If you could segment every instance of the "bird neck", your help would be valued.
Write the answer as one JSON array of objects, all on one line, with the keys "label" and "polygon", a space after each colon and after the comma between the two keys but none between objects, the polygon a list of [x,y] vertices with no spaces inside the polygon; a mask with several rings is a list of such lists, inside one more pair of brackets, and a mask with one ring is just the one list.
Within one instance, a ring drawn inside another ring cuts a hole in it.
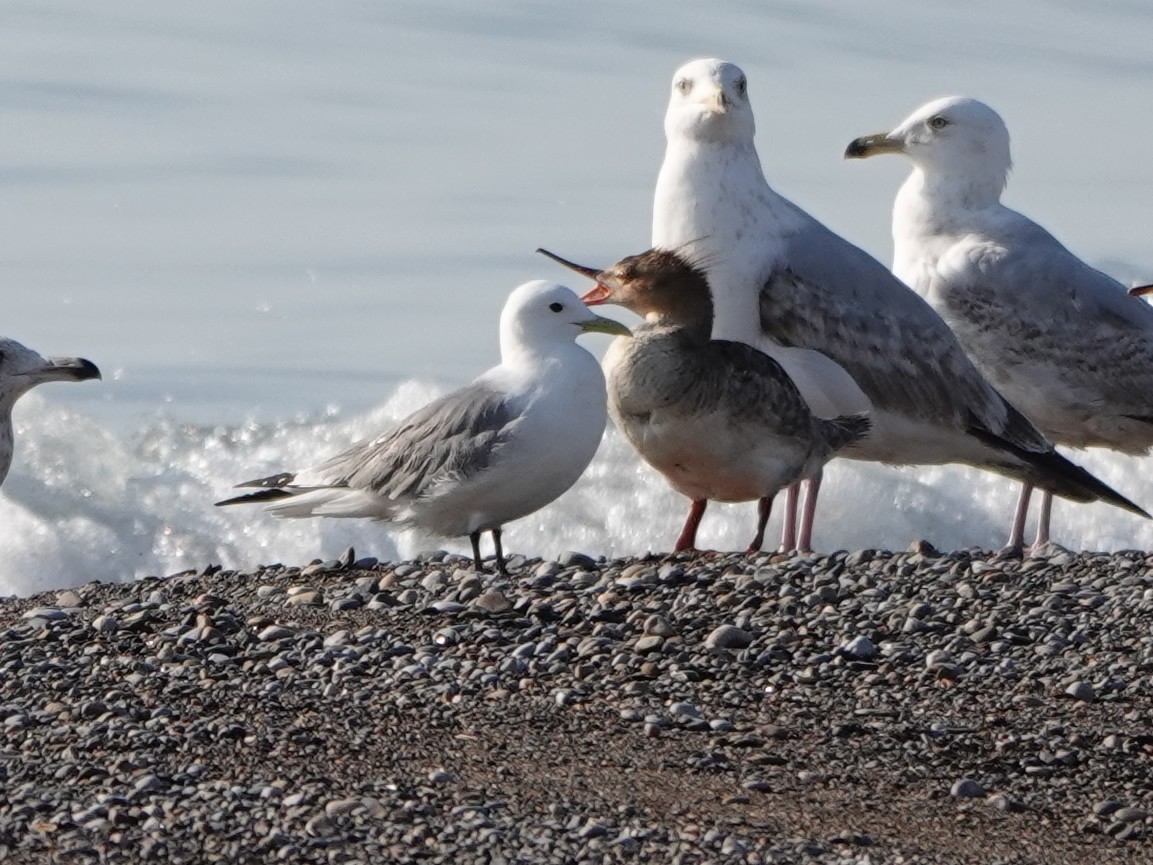
[{"label": "bird neck", "polygon": [[718,198],[759,196],[768,187],[753,142],[716,142],[677,138],[669,141],[655,189],[652,234],[652,246],[673,250],[687,243],[705,240],[701,233],[705,226],[715,226]]},{"label": "bird neck", "polygon": [[899,197],[906,206],[919,209],[923,216],[937,222],[945,222],[957,215],[986,209],[998,205],[1006,183],[1007,171],[992,170],[984,166],[955,166],[947,170],[916,164],[900,190]]},{"label": "bird neck", "polygon": [[538,340],[526,339],[522,333],[506,333],[502,331],[500,343],[501,364],[505,367],[526,370],[539,370],[548,366],[554,362],[569,363],[572,356],[579,353],[588,354],[575,341],[563,340]]},{"label": "bird neck", "polygon": [[707,287],[692,286],[670,294],[670,300],[660,309],[646,310],[645,319],[651,326],[663,328],[674,328],[695,343],[705,344],[711,339],[714,317],[714,306]]}]

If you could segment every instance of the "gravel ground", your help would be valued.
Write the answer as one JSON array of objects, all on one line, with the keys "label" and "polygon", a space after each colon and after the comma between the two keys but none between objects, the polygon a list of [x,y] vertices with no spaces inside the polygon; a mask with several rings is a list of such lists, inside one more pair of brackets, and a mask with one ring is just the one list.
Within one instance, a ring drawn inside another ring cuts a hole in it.
[{"label": "gravel ground", "polygon": [[573,552],[553,562],[512,558],[513,578],[476,574],[459,558],[436,552],[397,565],[346,556],[300,568],[268,565],[248,574],[217,570],[121,584],[94,584],[0,604],[0,862],[23,862],[707,863],[1037,863],[1153,861],[1149,812],[1153,807],[1153,557],[1144,553],[1072,554],[1057,548],[1024,560],[975,551],[942,555],[921,543],[905,553],[867,551],[801,558],[730,555],[597,561]]}]

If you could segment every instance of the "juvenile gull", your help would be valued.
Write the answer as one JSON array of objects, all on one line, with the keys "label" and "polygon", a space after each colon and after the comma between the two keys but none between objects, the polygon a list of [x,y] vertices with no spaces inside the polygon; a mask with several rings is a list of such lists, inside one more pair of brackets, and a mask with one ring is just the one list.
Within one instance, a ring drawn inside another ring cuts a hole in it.
[{"label": "juvenile gull", "polygon": [[78,381],[101,378],[99,369],[91,362],[83,358],[63,357],[41,357],[38,353],[11,339],[0,338],[0,485],[4,481],[10,468],[14,451],[14,433],[12,419],[12,409],[18,398],[36,385],[54,381]]},{"label": "juvenile gull", "polygon": [[615,339],[605,356],[610,416],[641,456],[665,476],[672,487],[690,499],[692,506],[674,550],[694,550],[697,530],[708,501],[737,502],[759,500],[757,530],[747,552],[760,551],[774,495],[786,486],[816,473],[837,450],[867,433],[868,416],[854,415],[828,420],[815,417],[791,379],[776,360],[743,342],[712,339],[713,304],[705,272],[676,251],[651,249],[599,271],[570,262],[544,250],[539,251],[595,281],[598,285],[582,298],[586,304],[616,304],[646,318],[631,339]]},{"label": "juvenile gull", "polygon": [[359,443],[319,465],[299,472],[287,472],[237,485],[261,491],[223,501],[220,505],[262,502],[275,517],[341,517],[383,520],[449,537],[468,535],[476,566],[481,571],[480,536],[485,530],[492,534],[498,570],[505,572],[501,526],[544,507],[571,487],[590,463],[606,426],[605,380],[595,357],[574,342],[582,332],[629,333],[620,323],[594,315],[569,288],[550,282],[531,281],[512,291],[499,319],[501,362],[469,385],[424,406],[379,437]]},{"label": "juvenile gull", "polygon": [[753,142],[755,127],[744,73],[733,64],[717,60],[695,60],[675,72],[665,124],[668,144],[654,196],[653,246],[686,249],[712,264],[707,271],[717,310],[713,336],[747,342],[780,359],[781,348],[815,350],[847,372],[872,405],[870,435],[843,451],[846,457],[896,464],[964,463],[997,471],[1077,501],[1103,500],[1143,515],[1141,509],[1056,452],[1042,434],[980,375],[941,316],[872,257],[838,236],[768,186]]},{"label": "juvenile gull", "polygon": [[[903,153],[911,158],[914,169],[897,194],[893,211],[894,273],[926,298],[947,322],[982,373],[1054,443],[1077,447],[1104,446],[1130,454],[1145,454],[1153,444],[1153,308],[1128,298],[1124,285],[1080,260],[1037,223],[1000,203],[1011,162],[1008,130],[999,115],[987,105],[971,98],[947,97],[921,106],[891,132],[857,138],[848,146],[846,157],[862,158],[882,153]],[[1024,480],[1008,544],[1020,548],[1033,484]],[[1051,492],[1043,489],[1034,547],[1043,546],[1050,538]]]}]

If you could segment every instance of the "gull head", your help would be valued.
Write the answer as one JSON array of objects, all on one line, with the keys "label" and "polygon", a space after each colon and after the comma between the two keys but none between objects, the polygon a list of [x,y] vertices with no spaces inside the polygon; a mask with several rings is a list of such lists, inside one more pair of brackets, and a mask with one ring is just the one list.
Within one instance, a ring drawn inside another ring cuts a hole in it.
[{"label": "gull head", "polygon": [[501,314],[500,329],[502,353],[524,349],[546,352],[560,345],[573,342],[581,333],[596,332],[628,336],[630,332],[622,323],[593,314],[571,289],[559,284],[542,280],[534,280],[521,285],[510,294]]},{"label": "gull head", "polygon": [[602,270],[574,263],[545,250],[539,250],[543,254],[596,282],[596,286],[580,299],[587,305],[611,304],[621,306],[641,316],[679,321],[693,318],[704,309],[711,325],[711,296],[704,267],[680,251],[654,248],[636,255],[629,256]]},{"label": "gull head", "polygon": [[747,76],[736,64],[716,59],[697,59],[684,64],[674,73],[665,121],[666,136],[671,141],[679,139],[716,143],[752,143],[756,127],[748,97]]},{"label": "gull head", "polygon": [[932,101],[920,107],[891,131],[859,137],[850,143],[845,152],[845,158],[863,158],[886,153],[906,154],[931,180],[994,190],[997,197],[1003,189],[1011,164],[1009,134],[1001,117],[989,106],[975,99],[953,96]]},{"label": "gull head", "polygon": [[54,381],[78,381],[101,378],[100,371],[92,362],[82,358],[68,357],[43,357],[36,352],[11,339],[0,338],[0,408],[9,409],[18,398],[36,385]]}]

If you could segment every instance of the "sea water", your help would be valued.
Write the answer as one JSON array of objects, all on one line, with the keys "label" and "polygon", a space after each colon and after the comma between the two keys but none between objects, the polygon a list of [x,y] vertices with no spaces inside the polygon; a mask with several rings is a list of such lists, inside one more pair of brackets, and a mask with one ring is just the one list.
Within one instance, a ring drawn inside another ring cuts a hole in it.
[{"label": "sea water", "polygon": [[[908,166],[896,158],[848,164],[839,158],[849,139],[889,127],[928,98],[959,92],[986,100],[1006,116],[1017,162],[1006,201],[1044,222],[1073,249],[1128,282],[1153,280],[1148,228],[1153,169],[1147,158],[1153,66],[1144,44],[1153,9],[1143,2],[914,3],[722,2],[702,21],[699,3],[276,2],[157,4],[136,0],[9,3],[0,35],[0,299],[0,331],[47,354],[82,354],[102,366],[105,381],[43,387],[18,403],[16,464],[0,492],[0,594],[200,568],[331,558],[348,546],[387,559],[435,546],[468,546],[351,520],[276,521],[254,508],[214,509],[234,482],[307,465],[388,424],[496,362],[496,319],[507,292],[526,279],[572,277],[531,252],[540,246],[602,265],[647,246],[652,189],[663,148],[662,119],[671,71],[693,56],[726,56],[747,70],[769,182],[885,262],[891,200]],[[905,469],[838,461],[828,471],[815,541],[820,548],[903,547],[917,537],[947,548],[1002,544],[1016,490],[1003,478],[956,467]],[[636,554],[670,547],[686,505],[610,431],[587,476],[555,504],[507,528],[506,547],[527,554]],[[1153,525],[1112,508],[1056,504],[1055,539],[1074,548],[1111,549],[1153,545]],[[1146,461],[1103,453],[1073,456],[1140,504],[1153,505]],[[753,532],[754,506],[712,506],[699,541],[720,549],[744,548]],[[606,340],[582,338],[599,355]]]}]

